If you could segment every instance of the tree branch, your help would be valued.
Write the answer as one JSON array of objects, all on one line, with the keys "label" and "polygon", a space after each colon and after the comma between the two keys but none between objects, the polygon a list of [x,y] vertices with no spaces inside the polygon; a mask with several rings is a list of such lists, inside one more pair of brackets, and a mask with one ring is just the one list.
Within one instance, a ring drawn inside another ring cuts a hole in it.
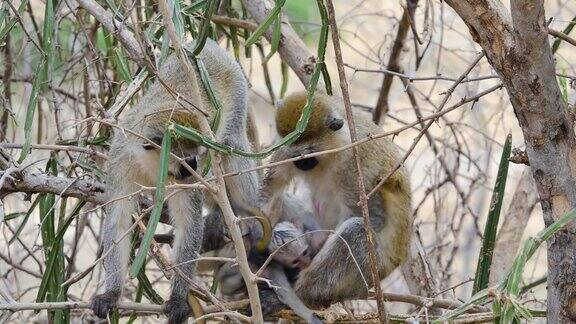
[{"label": "tree branch", "polygon": [[[312,74],[314,70],[315,62],[316,58],[292,28],[288,21],[283,18],[281,29],[281,37],[278,51],[283,61],[287,63],[305,86],[309,83]],[[273,6],[271,0],[242,0],[243,4],[254,20],[259,24],[265,20]],[[272,31],[271,28],[264,34],[268,40],[272,40]]]}]

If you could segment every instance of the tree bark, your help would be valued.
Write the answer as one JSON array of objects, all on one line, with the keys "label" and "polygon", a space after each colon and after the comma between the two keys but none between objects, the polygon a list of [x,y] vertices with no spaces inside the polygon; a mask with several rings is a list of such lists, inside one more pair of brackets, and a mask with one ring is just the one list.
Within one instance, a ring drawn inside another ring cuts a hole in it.
[{"label": "tree bark", "polygon": [[[499,0],[447,0],[447,2],[466,23],[474,40],[482,46],[490,63],[501,78],[509,95],[515,113],[523,133],[532,172],[541,202],[545,224],[548,225],[576,206],[576,143],[573,120],[568,112],[556,79],[554,61],[548,38],[548,31],[544,14],[543,0],[511,0],[510,13]],[[564,323],[576,320],[576,237],[576,225],[569,224],[548,242],[548,323]]]},{"label": "tree bark", "polygon": [[[283,61],[289,65],[304,85],[307,86],[309,82],[315,66],[316,57],[303,42],[292,28],[288,21],[282,20],[281,35],[278,51]],[[259,24],[263,22],[269,14],[274,5],[273,1],[267,0],[241,0],[253,19]],[[269,40],[272,39],[272,27],[263,35]]]},{"label": "tree bark", "polygon": [[539,199],[533,179],[528,168],[525,168],[517,185],[513,196],[507,211],[504,217],[503,222],[499,230],[490,271],[490,286],[496,285],[504,276],[511,267],[518,250],[520,246],[522,237],[532,212]]}]

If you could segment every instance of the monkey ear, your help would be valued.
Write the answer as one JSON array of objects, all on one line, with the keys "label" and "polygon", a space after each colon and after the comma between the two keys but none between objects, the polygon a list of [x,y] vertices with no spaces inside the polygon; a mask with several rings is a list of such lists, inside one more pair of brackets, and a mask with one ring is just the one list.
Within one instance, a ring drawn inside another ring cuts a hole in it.
[{"label": "monkey ear", "polygon": [[275,102],[275,106],[278,110],[279,109],[283,108],[284,104],[284,100],[280,99]]},{"label": "monkey ear", "polygon": [[340,130],[343,126],[344,125],[344,121],[343,120],[339,118],[332,117],[328,120],[327,125],[332,131],[336,131]]}]

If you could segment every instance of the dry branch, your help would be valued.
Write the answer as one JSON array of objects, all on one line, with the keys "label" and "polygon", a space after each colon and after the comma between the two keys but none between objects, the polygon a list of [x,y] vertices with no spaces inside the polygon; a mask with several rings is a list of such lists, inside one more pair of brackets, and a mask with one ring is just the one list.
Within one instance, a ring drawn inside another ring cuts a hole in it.
[{"label": "dry branch", "polygon": [[93,0],[77,0],[80,6],[90,13],[94,17],[112,34],[116,36],[119,41],[123,44],[128,53],[129,57],[139,65],[143,67],[145,58],[136,39],[126,25],[122,22],[114,18],[114,15],[103,8]]},{"label": "dry branch", "polygon": [[[292,69],[304,85],[308,85],[315,66],[315,56],[308,48],[292,28],[289,23],[283,18],[281,29],[282,36],[281,37],[278,51],[283,61],[287,63]],[[243,0],[242,2],[252,17],[259,24],[265,20],[274,5],[271,0]],[[272,37],[272,31],[270,28],[264,35],[270,41]]]},{"label": "dry branch", "polygon": [[[397,33],[390,54],[387,66],[386,65],[387,70],[400,73],[401,72],[401,68],[399,64],[400,57],[408,31],[410,27],[410,16],[411,14],[409,9],[406,7],[398,25]],[[382,116],[387,114],[389,109],[388,104],[388,98],[393,79],[393,74],[386,74],[384,77],[376,105],[373,111],[373,121],[378,125],[382,120]],[[415,8],[419,0],[411,0],[409,5]]]}]

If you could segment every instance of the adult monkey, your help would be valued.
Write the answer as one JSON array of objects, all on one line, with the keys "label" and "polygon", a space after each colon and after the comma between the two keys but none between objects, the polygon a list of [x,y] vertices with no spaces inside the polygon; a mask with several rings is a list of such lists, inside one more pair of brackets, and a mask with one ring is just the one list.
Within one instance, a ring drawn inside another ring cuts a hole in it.
[{"label": "adult monkey", "polygon": [[[302,159],[291,163],[278,165],[269,169],[265,180],[266,186],[265,192],[272,195],[279,194],[296,177],[301,178],[310,186],[317,219],[323,229],[336,231],[327,240],[309,266],[300,273],[294,287],[296,293],[309,307],[326,307],[335,302],[368,296],[368,288],[365,283],[370,279],[370,261],[361,210],[358,205],[359,195],[353,171],[355,166],[351,150]],[[390,176],[372,199],[368,203],[371,227],[375,239],[379,276],[384,278],[408,257],[412,231],[411,192],[407,172],[403,167]],[[343,119],[344,112],[342,99],[316,91],[314,98],[311,116],[307,128],[295,142],[279,150],[272,156],[272,163],[306,154],[335,148],[350,144],[349,129]],[[367,142],[357,147],[365,179],[368,184],[376,184],[379,177],[388,174],[400,159],[399,148],[385,137]],[[301,92],[289,96],[279,105],[276,116],[277,131],[282,137],[294,130],[307,100],[307,93]],[[358,135],[363,138],[380,130],[367,116],[355,114]],[[269,300],[263,300],[263,304],[280,303],[274,296],[267,296]]]},{"label": "adult monkey", "polygon": [[[91,306],[97,316],[105,318],[121,297],[130,251],[129,240],[124,237],[132,223],[132,217],[137,211],[137,199],[125,198],[139,190],[139,185],[156,186],[160,151],[155,144],[161,143],[167,125],[172,122],[198,129],[198,124],[194,112],[197,107],[209,111],[207,118],[212,120],[214,113],[208,96],[202,88],[199,94],[190,83],[185,70],[174,54],[166,59],[159,71],[158,80],[153,83],[137,105],[127,113],[112,141],[107,169],[107,190],[111,202],[107,207],[107,216],[104,221],[102,240],[104,253],[105,283],[105,292],[94,297]],[[200,56],[209,74],[214,92],[222,105],[221,122],[216,134],[217,141],[245,151],[251,150],[246,131],[247,107],[247,83],[238,63],[212,40],[207,40]],[[203,195],[200,190],[183,190],[168,196],[168,210],[175,232],[175,261],[184,274],[191,276],[195,269],[195,262],[185,262],[197,258],[203,239],[203,225],[202,211]],[[171,152],[186,160],[184,165],[172,160],[168,167],[168,182],[187,183],[193,181],[191,173],[203,167],[206,161],[207,150],[191,140],[174,138]],[[249,214],[259,206],[257,174],[252,172],[225,179],[233,208]],[[179,274],[175,272],[170,297],[165,306],[170,323],[181,323],[188,317],[189,309],[186,298],[190,286]],[[223,155],[223,166],[227,173],[249,169],[255,166],[255,162],[248,159]],[[262,237],[262,230],[252,222],[250,233],[254,242]],[[223,233],[221,229],[213,226],[205,230]],[[197,82],[201,84],[199,76],[194,72]],[[132,132],[141,134],[146,140]],[[215,240],[223,238],[219,234]]]}]

